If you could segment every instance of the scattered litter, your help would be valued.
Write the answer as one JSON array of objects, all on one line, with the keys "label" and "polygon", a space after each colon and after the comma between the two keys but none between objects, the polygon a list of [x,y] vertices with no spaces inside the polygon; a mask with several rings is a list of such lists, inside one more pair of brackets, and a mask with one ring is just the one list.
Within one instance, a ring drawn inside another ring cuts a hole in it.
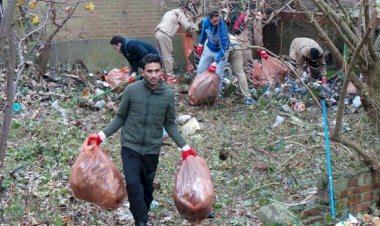
[{"label": "scattered litter", "polygon": [[104,81],[98,80],[97,79],[96,84],[99,84],[105,87],[109,87],[112,86],[108,83]]},{"label": "scattered litter", "polygon": [[150,205],[150,209],[152,210],[159,207],[159,203],[157,201],[153,200]]},{"label": "scattered litter", "polygon": [[251,88],[249,91],[253,97],[257,97],[257,90],[255,88]]},{"label": "scattered litter", "polygon": [[305,104],[301,102],[296,102],[293,107],[294,110],[298,112],[302,112],[306,110]]},{"label": "scattered litter", "polygon": [[276,118],[275,122],[271,127],[271,128],[275,128],[281,125],[285,120],[285,118],[281,116],[277,115]]},{"label": "scattered litter", "polygon": [[287,112],[291,112],[292,111],[290,107],[287,105],[283,105],[282,108],[283,111]]},{"label": "scattered litter", "polygon": [[180,129],[182,133],[182,135],[186,137],[195,133],[196,131],[201,129],[199,122],[193,117]]},{"label": "scattered litter", "polygon": [[[95,95],[98,95],[104,93],[105,91],[98,88],[96,88],[95,91]],[[107,84],[108,84],[108,83],[107,82]]]},{"label": "scattered litter", "polygon": [[15,101],[12,105],[12,109],[13,113],[15,113],[16,114],[21,112],[22,111],[22,107],[20,103],[16,102]]},{"label": "scattered litter", "polygon": [[180,115],[176,118],[176,122],[181,125],[182,125],[184,124],[192,118],[192,116],[188,115]]},{"label": "scattered litter", "polygon": [[360,107],[362,103],[361,102],[360,96],[355,96],[355,97],[352,102],[352,107],[357,108],[359,108]]},{"label": "scattered litter", "polygon": [[348,214],[344,220],[337,223],[335,226],[350,226],[359,225],[360,223],[355,217],[350,214]]},{"label": "scattered litter", "polygon": [[64,125],[68,125],[67,115],[67,111],[60,106],[59,107],[58,100],[56,100],[52,103],[52,107],[56,110],[60,112],[63,118],[63,121]]},{"label": "scattered litter", "polygon": [[106,102],[104,100],[100,100],[96,102],[94,106],[96,108],[101,109],[106,106]]},{"label": "scattered litter", "polygon": [[[344,132],[345,131],[351,131],[352,130],[349,124],[350,123],[342,122],[341,130],[342,128]],[[332,124],[335,128],[336,122],[336,120],[333,120]]]},{"label": "scattered litter", "polygon": [[[164,223],[168,222],[172,220],[172,217],[171,216],[167,216],[163,218],[160,220],[160,223]],[[181,225],[183,225],[182,223]]]},{"label": "scattered litter", "polygon": [[118,219],[121,221],[128,221],[128,222],[133,220],[133,216],[129,209],[128,207],[128,209],[122,208],[121,208],[117,210]]},{"label": "scattered litter", "polygon": [[290,119],[291,119],[290,122],[291,123],[295,125],[297,125],[301,127],[305,127],[305,123],[300,119],[294,116],[291,116]]}]

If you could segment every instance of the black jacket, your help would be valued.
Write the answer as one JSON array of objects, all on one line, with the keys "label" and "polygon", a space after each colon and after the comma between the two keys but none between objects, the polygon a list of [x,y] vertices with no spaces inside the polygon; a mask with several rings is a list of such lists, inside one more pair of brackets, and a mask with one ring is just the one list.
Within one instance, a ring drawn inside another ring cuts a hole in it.
[{"label": "black jacket", "polygon": [[129,39],[126,38],[124,42],[121,46],[120,51],[129,62],[131,66],[131,72],[138,72],[138,67],[142,68],[142,64],[141,61],[143,57],[147,54],[152,53],[159,55],[159,54],[155,47],[154,48],[151,44],[141,41],[137,40]]}]

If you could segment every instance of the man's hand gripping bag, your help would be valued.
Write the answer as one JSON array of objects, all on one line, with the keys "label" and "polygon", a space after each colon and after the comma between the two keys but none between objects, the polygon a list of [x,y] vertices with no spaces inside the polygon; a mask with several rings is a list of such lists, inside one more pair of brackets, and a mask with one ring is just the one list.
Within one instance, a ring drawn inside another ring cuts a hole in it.
[{"label": "man's hand gripping bag", "polygon": [[93,139],[87,138],[83,144],[79,156],[72,167],[72,169],[69,181],[75,197],[90,202],[92,202],[104,208],[112,208],[114,209],[120,207],[127,196],[126,187],[120,173],[107,154],[101,150]]}]

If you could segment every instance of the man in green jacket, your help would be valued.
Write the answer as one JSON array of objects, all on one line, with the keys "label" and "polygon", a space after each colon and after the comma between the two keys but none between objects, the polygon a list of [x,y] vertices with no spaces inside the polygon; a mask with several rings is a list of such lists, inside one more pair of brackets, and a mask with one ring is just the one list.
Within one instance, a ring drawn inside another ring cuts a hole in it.
[{"label": "man in green jacket", "polygon": [[160,76],[162,68],[162,62],[160,57],[156,54],[148,54],[142,58],[143,69],[142,72],[144,79],[136,82],[130,85],[124,90],[122,99],[119,108],[110,124],[97,134],[92,135],[103,141],[121,128],[121,144],[122,148],[121,153],[123,166],[130,205],[130,209],[135,220],[135,224],[139,226],[146,225],[148,221],[148,214],[153,197],[153,181],[158,163],[160,150],[163,140],[163,127],[173,140],[182,150],[182,159],[186,159],[190,155],[196,155],[195,150],[190,147],[185,141],[180,134],[175,123],[175,96],[171,88],[166,84],[160,80]]}]

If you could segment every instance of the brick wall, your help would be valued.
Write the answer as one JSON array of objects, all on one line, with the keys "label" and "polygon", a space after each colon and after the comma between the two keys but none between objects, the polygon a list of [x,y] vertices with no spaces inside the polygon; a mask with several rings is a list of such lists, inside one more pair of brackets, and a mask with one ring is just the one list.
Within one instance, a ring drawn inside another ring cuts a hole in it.
[{"label": "brick wall", "polygon": [[[338,218],[343,216],[348,213],[355,215],[359,213],[364,213],[369,211],[371,206],[374,205],[379,206],[380,197],[379,199],[380,191],[380,174],[369,170],[364,170],[353,176],[338,176],[333,179],[334,192],[335,212]],[[302,214],[304,218],[302,222],[308,225],[318,221],[323,223],[325,215],[331,215],[331,210],[329,206],[330,201],[329,198],[329,192],[326,179],[320,183],[318,190],[318,197],[316,202],[310,207],[303,210]]]},{"label": "brick wall", "polygon": [[334,189],[337,206],[342,209],[346,209],[350,212],[355,214],[361,212],[367,211],[372,204],[379,201],[380,187],[380,173],[363,172],[357,176],[348,178],[346,177],[342,177],[337,180],[334,185]]},{"label": "brick wall", "polygon": [[[96,0],[91,1],[95,6],[95,10],[91,11],[85,10],[83,5],[78,9],[73,17],[69,21],[65,27],[57,34],[56,39],[59,40],[95,39],[108,39],[114,35],[119,34],[124,36],[139,37],[152,37],[156,26],[159,22],[166,11],[175,7],[177,3],[173,0],[114,0],[110,1]],[[162,1],[166,4],[161,5]]]}]

